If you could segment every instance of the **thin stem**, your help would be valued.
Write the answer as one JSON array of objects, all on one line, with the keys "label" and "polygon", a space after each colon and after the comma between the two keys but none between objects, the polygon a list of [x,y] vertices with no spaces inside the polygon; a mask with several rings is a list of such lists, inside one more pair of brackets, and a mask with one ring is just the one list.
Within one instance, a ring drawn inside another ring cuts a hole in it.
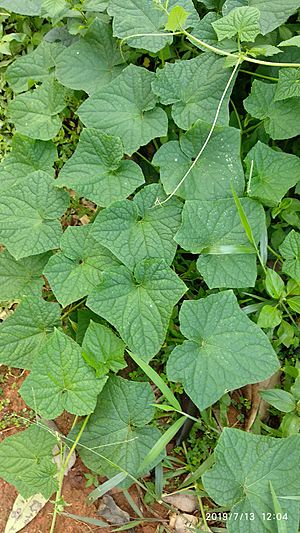
[{"label": "thin stem", "polygon": [[282,256],[277,253],[272,247],[268,245],[267,247],[270,252],[281,262],[283,262],[283,260]]},{"label": "thin stem", "polygon": [[239,129],[241,130],[241,134],[243,132],[243,128],[240,118],[239,114],[235,105],[234,101],[230,98],[230,102],[234,111],[239,127]]},{"label": "thin stem", "polygon": [[279,78],[272,77],[264,75],[254,72],[249,71],[244,69],[240,69],[240,72],[242,72],[256,77],[272,81],[278,82]]},{"label": "thin stem", "polygon": [[142,154],[140,152],[136,152],[136,153],[140,158],[151,166],[155,169],[156,169],[155,165],[150,161]]},{"label": "thin stem", "polygon": [[67,311],[61,316],[61,320],[63,320],[72,312],[83,304],[84,300],[82,300],[76,304]]}]

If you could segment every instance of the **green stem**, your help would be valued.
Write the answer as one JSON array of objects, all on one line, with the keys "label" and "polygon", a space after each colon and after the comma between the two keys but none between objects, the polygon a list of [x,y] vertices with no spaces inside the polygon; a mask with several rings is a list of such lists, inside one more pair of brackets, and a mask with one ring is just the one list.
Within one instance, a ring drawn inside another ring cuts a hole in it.
[{"label": "green stem", "polygon": [[84,300],[82,300],[76,304],[67,311],[61,316],[61,320],[63,320],[72,312],[83,304]]},{"label": "green stem", "polygon": [[243,128],[240,118],[239,114],[233,100],[230,97],[230,102],[231,104],[237,119],[238,124],[242,134],[243,131]]},{"label": "green stem", "polygon": [[267,245],[268,250],[281,262],[283,262],[283,260],[282,256],[279,255],[271,246]]},{"label": "green stem", "polygon": [[144,155],[139,152],[136,152],[136,153],[140,158],[151,166],[155,169],[156,169],[156,168],[151,161],[148,160]]},{"label": "green stem", "polygon": [[242,72],[256,77],[272,81],[278,82],[279,78],[272,77],[264,75],[254,72],[249,71],[244,69],[240,69],[240,72]]}]

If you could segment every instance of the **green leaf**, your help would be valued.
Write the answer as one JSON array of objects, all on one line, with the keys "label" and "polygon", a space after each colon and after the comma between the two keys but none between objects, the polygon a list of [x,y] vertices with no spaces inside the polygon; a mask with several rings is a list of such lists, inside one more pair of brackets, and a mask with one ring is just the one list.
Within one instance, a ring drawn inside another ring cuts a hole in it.
[{"label": "green leaf", "polygon": [[31,174],[27,177],[27,181],[23,184],[22,188],[16,185],[9,190],[5,192],[0,200],[0,240],[7,248],[10,253],[17,259],[45,252],[51,249],[59,247],[59,243],[62,232],[61,226],[58,218],[63,214],[67,207],[69,196],[65,192],[55,189],[53,180],[48,175],[40,171]]},{"label": "green leaf", "polygon": [[56,19],[61,17],[68,12],[69,8],[68,0],[42,0],[41,13],[42,16]]},{"label": "green leaf", "polygon": [[254,57],[264,56],[269,57],[281,53],[280,49],[272,45],[266,44],[262,44],[260,45],[256,45],[247,50],[247,54]]},{"label": "green leaf", "polygon": [[86,501],[90,504],[94,503],[97,499],[101,498],[102,496],[116,487],[126,479],[127,475],[126,473],[122,472],[121,472],[110,479],[106,481],[94,489],[89,495]]},{"label": "green leaf", "polygon": [[83,360],[80,346],[69,337],[56,329],[49,339],[42,347],[33,364],[31,372],[20,388],[20,393],[25,402],[43,418],[52,419],[56,418],[65,410],[73,414],[82,416],[92,413],[95,408],[98,394],[102,390],[107,378],[96,379],[94,371]]},{"label": "green leaf", "polygon": [[292,15],[293,15],[300,6],[299,0],[277,0],[226,0],[223,6],[223,14],[227,15],[230,11],[238,6],[248,6],[259,9],[260,15],[260,25],[262,34],[265,35],[281,25]]},{"label": "green leaf", "polygon": [[17,308],[16,311],[3,322],[0,326],[0,363],[17,368],[26,369],[30,369],[35,358],[43,345],[48,334],[51,334],[55,326],[59,325],[60,315],[60,308],[58,304],[54,303],[49,303],[41,299],[35,298],[26,298]]},{"label": "green leaf", "polygon": [[265,282],[267,293],[273,298],[278,300],[283,295],[284,291],[284,282],[276,271],[269,268],[267,268],[266,271],[266,277]]},{"label": "green leaf", "polygon": [[[244,176],[240,158],[240,132],[235,128],[217,126],[203,154],[178,190],[176,194],[187,200],[210,200],[227,197],[232,198],[232,194],[230,185],[232,182],[238,194],[242,196],[244,189]],[[167,194],[172,192],[188,170],[207,138],[211,125],[198,120],[190,130],[180,137],[180,141],[170,141],[162,145],[155,155],[152,161],[154,165],[160,167],[162,183]]]},{"label": "green leaf", "polygon": [[26,499],[35,494],[40,493],[47,499],[58,489],[58,483],[56,478],[57,468],[55,464],[52,460],[52,449],[57,443],[57,438],[48,431],[35,425],[33,425],[25,430],[8,437],[4,441],[0,443],[0,476],[8,482],[14,485],[19,493]]},{"label": "green leaf", "polygon": [[168,31],[174,32],[177,30],[181,30],[184,26],[189,13],[187,13],[183,7],[179,6],[174,6],[169,13],[167,22],[164,28]]},{"label": "green leaf", "polygon": [[283,514],[282,509],[276,494],[273,487],[271,480],[270,482],[270,489],[271,491],[274,508],[276,515],[276,517],[277,533],[288,533],[286,522],[280,518],[284,515]]},{"label": "green leaf", "polygon": [[120,74],[124,67],[123,60],[115,39],[113,39],[111,27],[106,23],[96,19],[95,20],[88,31],[62,53],[56,60],[56,78],[64,85],[72,89],[83,90],[89,94],[93,93],[103,86],[109,83]]},{"label": "green leaf", "polygon": [[115,203],[98,214],[93,224],[92,235],[99,243],[106,247],[128,267],[132,269],[139,262],[144,259],[156,258],[165,260],[167,264],[171,264],[174,258],[177,246],[174,240],[174,236],[180,225],[182,205],[177,198],[172,199],[162,206],[155,205],[156,199],[166,197],[160,184],[152,184],[145,187],[135,195],[133,201],[127,200]]},{"label": "green leaf", "polygon": [[263,306],[261,310],[257,321],[257,325],[262,328],[273,328],[277,326],[281,323],[282,317],[282,312],[276,307],[267,304]]},{"label": "green leaf", "polygon": [[62,169],[56,182],[57,186],[64,186],[74,189],[81,195],[93,201],[99,205],[104,206],[110,205],[112,202],[123,199],[130,195],[135,189],[144,183],[144,177],[141,169],[134,161],[128,160],[123,160],[124,152],[123,146],[119,137],[108,135],[96,129],[91,128],[83,130],[80,136],[79,143],[73,155],[66,163]]},{"label": "green leaf", "polygon": [[277,140],[288,139],[296,136],[300,134],[300,98],[290,98],[286,100],[275,101],[275,97],[277,86],[276,84],[269,84],[256,80],[252,84],[251,94],[244,100],[244,106],[247,112],[256,118],[262,120],[266,131],[273,139]]},{"label": "green leaf", "polygon": [[286,99],[296,97],[300,97],[300,72],[299,68],[284,68],[279,70],[279,79],[275,95],[275,101],[285,100]]},{"label": "green leaf", "polygon": [[298,454],[300,438],[296,436],[280,439],[256,435],[235,429],[225,428],[222,433],[215,450],[216,464],[212,469],[204,474],[202,478],[204,487],[208,494],[218,505],[230,508],[232,517],[236,512],[238,517],[254,514],[254,520],[232,519],[227,522],[228,533],[255,533],[262,531],[269,533],[276,533],[276,523],[274,519],[267,522],[264,518],[267,514],[274,515],[274,507],[269,486],[270,480],[282,505],[282,513],[288,513],[288,533],[297,533],[299,520],[299,503],[295,501],[280,499],[280,497],[298,494],[300,489],[299,481],[300,473]]},{"label": "green leaf", "polygon": [[86,11],[98,12],[102,12],[106,10],[108,6],[109,2],[109,0],[84,0],[83,3],[83,9]]},{"label": "green leaf", "polygon": [[154,408],[151,404],[155,401],[153,392],[149,384],[128,381],[120,377],[111,376],[99,397],[95,411],[89,420],[79,443],[78,450],[85,465],[93,471],[110,478],[123,471],[127,472],[132,476],[136,476],[142,461],[162,434],[157,428],[147,425],[152,419],[154,415]]},{"label": "green leaf", "polygon": [[0,253],[0,301],[5,301],[21,299],[25,296],[40,295],[44,282],[42,278],[43,270],[49,258],[49,254],[42,254],[28,257],[18,261],[7,251],[5,250]]},{"label": "green leaf", "polygon": [[112,82],[92,95],[79,107],[78,114],[83,123],[88,127],[98,128],[101,124],[101,130],[107,133],[119,136],[123,143],[125,152],[130,155],[142,145],[146,144],[153,138],[167,135],[167,114],[160,108],[156,107],[157,98],[151,90],[151,83],[155,77],[154,73],[131,64]]},{"label": "green leaf", "polygon": [[51,43],[43,40],[34,51],[26,55],[17,57],[15,61],[10,64],[6,71],[6,79],[15,93],[20,93],[29,89],[29,81],[31,85],[35,82],[44,82],[53,78],[55,64],[59,56],[64,49],[63,45],[59,43]]},{"label": "green leaf", "polygon": [[41,13],[41,0],[0,0],[0,7],[1,7],[11,12],[16,13],[23,15],[34,16],[39,16]]},{"label": "green leaf", "polygon": [[65,98],[66,92],[65,88],[52,78],[35,89],[19,95],[15,99],[10,102],[8,108],[10,119],[15,125],[17,131],[34,139],[47,140],[51,139],[56,136],[61,126],[61,120],[58,114],[65,108]]},{"label": "green leaf", "polygon": [[[172,116],[176,124],[181,128],[186,130],[190,128],[200,116],[202,121],[212,123],[217,111],[217,107],[230,75],[230,71],[224,67],[224,59],[210,53],[205,53],[197,56],[196,58],[188,60],[181,60],[174,63],[166,63],[165,67],[157,71],[156,79],[152,83],[153,90],[159,97],[162,104],[168,105],[172,104]],[[228,125],[228,107],[230,95],[232,88],[228,91],[224,101],[217,124]]]},{"label": "green leaf", "polygon": [[291,38],[283,41],[277,46],[284,47],[295,46],[299,47],[300,45],[300,35],[296,35],[298,36],[294,36]]},{"label": "green leaf", "polygon": [[284,273],[288,275],[299,283],[300,283],[300,233],[293,230],[288,234],[279,248],[281,254],[285,260],[283,263],[282,270]]},{"label": "green leaf", "polygon": [[57,153],[55,145],[50,141],[45,142],[39,140],[35,140],[17,133],[12,140],[12,149],[0,164],[0,171],[1,189],[2,193],[17,184],[25,184],[27,180],[28,174],[40,170],[54,175],[53,163],[57,157]]},{"label": "green leaf", "polygon": [[[176,242],[186,250],[201,254],[197,262],[197,268],[210,288],[230,287],[229,288],[254,286],[257,274],[255,249],[250,245],[233,198],[232,199],[206,201],[194,200],[186,201],[182,215],[182,225],[175,237]],[[255,243],[260,240],[265,224],[265,216],[262,206],[250,199],[241,198],[241,204],[244,209],[253,232]]]},{"label": "green leaf", "polygon": [[295,410],[296,406],[295,400],[292,395],[284,390],[278,389],[271,389],[267,390],[263,390],[259,392],[260,395],[264,400],[277,409],[283,412],[287,413]]},{"label": "green leaf", "polygon": [[220,19],[212,23],[212,25],[217,34],[219,41],[232,38],[236,35],[240,41],[254,41],[257,35],[261,33],[260,24],[260,12],[257,8],[244,6],[246,7],[238,7],[229,12],[229,13]]},{"label": "green leaf", "polygon": [[[167,370],[168,380],[182,382],[186,392],[201,411],[213,404],[227,391],[236,389],[247,384],[264,380],[273,374],[280,366],[275,353],[267,337],[245,314],[239,307],[235,296],[232,291],[225,291],[199,300],[189,301],[184,301],[180,313],[181,332],[189,339],[174,349],[167,363]],[[251,353],[251,365],[248,361]]]},{"label": "green leaf", "polygon": [[96,377],[101,377],[109,373],[110,370],[116,373],[120,370],[126,367],[126,362],[124,358],[124,354],[125,346],[124,342],[115,335],[112,330],[102,325],[91,320],[86,332],[82,345],[83,351],[83,357],[88,364],[96,371]]},{"label": "green leaf", "polygon": [[[154,0],[110,0],[108,8],[108,14],[113,17],[113,30],[114,36],[125,39],[129,46],[136,48],[140,48],[145,49],[151,52],[157,52],[163,48],[166,44],[171,44],[173,40],[172,36],[164,35],[164,28],[168,21],[168,12],[162,5]],[[185,28],[193,25],[198,19],[197,13],[191,0],[170,0],[168,3],[168,10],[171,11],[174,7],[179,6],[189,14],[186,21]],[[152,36],[153,33],[163,35],[161,36]]]},{"label": "green leaf", "polygon": [[291,309],[297,313],[300,313],[300,296],[293,296],[295,297],[288,298],[287,301],[288,304]]},{"label": "green leaf", "polygon": [[272,207],[278,205],[290,188],[295,186],[300,179],[300,160],[297,156],[274,150],[262,142],[258,141],[248,154],[245,160],[248,175],[251,175],[251,180],[248,185],[248,192],[249,196],[256,198],[266,205]]},{"label": "green leaf", "polygon": [[51,257],[44,271],[53,292],[56,298],[63,307],[88,295],[101,281],[103,272],[119,264],[119,261],[112,255],[110,251],[98,244],[91,235],[91,225],[68,227],[62,236],[60,245],[61,251]]},{"label": "green leaf", "polygon": [[164,341],[173,308],[187,290],[185,285],[171,268],[167,267],[163,260],[150,259],[138,263],[133,273],[124,266],[121,266],[104,273],[102,281],[98,287],[91,293],[87,301],[87,306],[114,326],[131,351],[138,354],[145,360],[150,360],[159,350]]}]

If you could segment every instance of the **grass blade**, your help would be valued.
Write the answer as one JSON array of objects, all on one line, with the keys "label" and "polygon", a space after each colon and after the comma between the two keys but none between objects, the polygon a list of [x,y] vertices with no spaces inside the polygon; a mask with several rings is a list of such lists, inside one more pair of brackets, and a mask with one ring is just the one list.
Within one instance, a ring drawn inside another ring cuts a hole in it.
[{"label": "grass blade", "polygon": [[192,472],[180,486],[180,489],[184,488],[197,482],[200,477],[212,466],[215,460],[214,455],[212,454],[194,471],[196,472]]},{"label": "grass blade", "polygon": [[[272,484],[271,481],[269,481],[272,498],[274,507],[275,515],[279,514],[279,515],[283,516],[282,508],[281,507],[278,499]],[[288,532],[285,521],[284,520],[280,520],[276,518],[277,530],[278,533],[288,533]]]},{"label": "grass blade", "polygon": [[87,499],[87,502],[89,505],[93,503],[98,499],[108,492],[110,490],[120,484],[127,476],[124,472],[120,472],[112,478],[102,484],[92,491],[89,495]]}]

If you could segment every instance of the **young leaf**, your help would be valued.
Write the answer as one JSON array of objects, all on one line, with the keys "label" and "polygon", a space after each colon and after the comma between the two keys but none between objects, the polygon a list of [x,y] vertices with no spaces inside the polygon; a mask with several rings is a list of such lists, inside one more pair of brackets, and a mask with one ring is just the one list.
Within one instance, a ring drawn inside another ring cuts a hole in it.
[{"label": "young leaf", "polygon": [[49,303],[41,299],[35,298],[26,298],[17,308],[16,311],[3,322],[0,326],[0,363],[17,368],[26,369],[31,367],[34,360],[40,352],[40,350],[43,345],[48,334],[52,332],[55,326],[59,324],[60,316],[60,308],[58,304],[54,303]]},{"label": "young leaf", "polygon": [[295,186],[300,179],[300,158],[294,155],[276,151],[259,141],[258,141],[248,154],[245,160],[248,176],[251,172],[251,182],[249,183],[248,192],[249,196],[256,198],[266,205],[272,207],[278,205],[290,188]]},{"label": "young leaf", "polygon": [[68,205],[69,197],[67,193],[55,189],[53,180],[46,173],[40,171],[27,175],[27,180],[22,187],[16,185],[2,195],[0,202],[0,241],[6,246],[8,250],[17,260],[25,257],[42,253],[54,248],[58,248],[62,231],[60,223],[58,219],[64,212]]},{"label": "young leaf", "polygon": [[279,250],[285,260],[283,263],[282,270],[285,274],[287,274],[296,281],[300,284],[300,234],[292,229],[288,234],[279,248]]},{"label": "young leaf", "polygon": [[286,99],[296,97],[300,97],[300,73],[299,68],[283,68],[285,69],[280,69],[279,74],[279,79],[275,95],[275,101],[285,100]]},{"label": "young leaf", "polygon": [[[226,391],[235,389],[247,384],[264,380],[271,375],[278,369],[279,365],[276,355],[269,341],[265,335],[244,313],[239,307],[236,299],[232,291],[226,291],[197,300],[184,302],[181,308],[180,315],[181,332],[189,339],[174,349],[167,363],[167,373],[169,380],[183,382],[184,389],[201,411],[216,402]],[[251,366],[248,362],[251,353]]]},{"label": "young leaf", "polygon": [[229,39],[236,35],[240,41],[254,41],[257,35],[261,33],[259,21],[260,21],[260,11],[255,7],[241,6],[243,7],[238,7],[230,11],[229,14],[212,23],[212,25],[217,34],[219,41],[221,41],[226,38]]},{"label": "young leaf", "polygon": [[97,396],[102,389],[107,378],[96,379],[94,371],[83,361],[80,346],[65,334],[55,330],[48,342],[43,346],[33,364],[31,372],[20,388],[20,393],[26,404],[37,411],[44,418],[53,419],[60,415],[65,408],[69,413],[77,415],[86,415],[93,412],[96,404]]},{"label": "young leaf", "polygon": [[49,259],[49,253],[36,255],[21,259],[18,262],[6,249],[0,253],[0,301],[4,301],[19,300],[26,296],[40,296],[44,281],[42,277],[43,270]]},{"label": "young leaf", "polygon": [[[203,122],[211,123],[215,116],[218,104],[230,76],[230,71],[224,68],[224,59],[210,53],[205,53],[197,56],[196,58],[188,60],[183,60],[173,63],[166,63],[165,67],[157,71],[156,78],[152,84],[153,91],[158,95],[162,104],[167,105],[172,104],[172,116],[176,124],[181,128],[186,130],[190,128],[200,116]],[[217,124],[228,125],[228,104],[232,87],[227,93]]]},{"label": "young leaf", "polygon": [[89,94],[93,93],[103,86],[109,83],[120,74],[124,67],[123,60],[116,42],[112,35],[111,27],[105,22],[95,19],[88,31],[62,53],[56,60],[56,76],[58,80],[67,87],[78,90],[83,90]]},{"label": "young leaf", "polygon": [[300,296],[295,296],[293,297],[287,299],[287,300],[289,307],[297,313],[300,313]]},{"label": "young leaf", "polygon": [[285,100],[275,101],[276,88],[276,84],[269,84],[256,80],[252,84],[251,94],[244,100],[244,106],[247,112],[256,118],[262,120],[266,131],[272,139],[279,140],[291,138],[300,134],[300,98],[296,97]]},{"label": "young leaf", "polygon": [[75,153],[72,156],[66,163],[62,169],[56,182],[57,187],[65,186],[76,190],[80,195],[93,201],[101,206],[106,206],[116,201],[127,198],[137,188],[144,183],[144,178],[142,170],[134,161],[128,160],[123,160],[124,152],[123,146],[119,137],[108,135],[96,129],[90,128],[82,131]]},{"label": "young leaf", "polygon": [[87,127],[98,128],[100,124],[103,132],[119,136],[123,143],[125,151],[129,155],[138,150],[141,145],[145,145],[153,138],[167,135],[167,114],[161,108],[156,107],[157,99],[151,89],[151,83],[155,77],[154,73],[131,64],[112,82],[99,90],[87,99],[79,108],[78,113],[81,120]]},{"label": "young leaf", "polygon": [[280,324],[282,319],[282,311],[280,311],[277,307],[269,305],[264,305],[261,310],[257,321],[257,325],[262,328],[273,328]]},{"label": "young leaf", "polygon": [[181,30],[184,26],[189,13],[187,13],[183,7],[179,6],[174,6],[169,13],[167,22],[165,25],[165,29],[168,31],[174,32],[178,30]]},{"label": "young leaf", "polygon": [[[269,513],[274,514],[274,509],[269,484],[270,480],[278,497],[298,494],[300,489],[300,471],[298,454],[300,441],[300,436],[294,436],[283,439],[255,435],[232,428],[224,428],[215,451],[216,464],[212,469],[204,474],[202,478],[205,489],[210,497],[219,505],[228,508],[239,516],[249,516],[253,512],[256,519],[247,521],[247,533],[256,533],[260,530],[265,531],[266,522],[263,518]],[[287,523],[289,533],[297,533],[299,520],[299,503],[295,501],[280,499],[283,515],[287,512],[288,519]],[[227,520],[228,533],[245,533],[245,522],[241,520]],[[268,531],[275,531],[272,523]]]},{"label": "young leaf", "polygon": [[150,184],[137,193],[132,201],[126,200],[116,203],[102,211],[97,215],[92,228],[92,236],[101,244],[105,246],[129,268],[133,268],[140,260],[153,258],[164,259],[168,265],[173,261],[177,246],[174,240],[174,236],[180,225],[182,205],[178,199],[173,198],[163,206],[155,205],[156,198],[163,200],[165,196],[164,192],[160,184]]},{"label": "young leaf", "polygon": [[103,274],[102,282],[88,297],[87,306],[114,326],[131,351],[140,355],[144,360],[149,361],[159,350],[164,341],[173,308],[187,290],[185,285],[171,268],[167,267],[163,260],[150,259],[138,263],[133,273],[124,266],[117,267]]},{"label": "young leaf", "polygon": [[[209,143],[199,160],[178,190],[176,194],[187,200],[215,200],[219,198],[233,197],[230,186],[232,181],[237,194],[242,195],[244,190],[244,176],[240,158],[240,135],[237,129],[233,128],[217,126],[214,131]],[[180,137],[180,141],[170,141],[162,145],[156,153],[152,161],[154,165],[160,167],[162,185],[168,195],[172,192],[188,170],[203,145],[211,127],[208,123],[198,120],[190,130]]]},{"label": "young leaf", "polygon": [[266,289],[269,295],[273,298],[278,300],[283,295],[284,289],[284,282],[276,271],[269,268],[267,268],[266,271],[266,277],[265,281]]},{"label": "young leaf", "polygon": [[[154,409],[151,405],[154,401],[154,395],[149,384],[128,381],[120,377],[111,376],[98,398],[98,402],[94,413],[89,420],[79,443],[78,450],[85,465],[93,471],[110,478],[123,471],[127,472],[132,476],[136,476],[143,459],[162,435],[157,428],[148,426],[154,415]],[[156,463],[160,460],[161,456],[157,458]]]},{"label": "young leaf", "polygon": [[[237,47],[236,41],[232,39],[225,39],[220,42],[218,40],[217,35],[212,25],[212,23],[220,19],[222,17],[215,12],[209,12],[202,18],[197,23],[193,28],[190,33],[195,37],[201,40],[210,45],[222,50],[230,51],[236,51]],[[196,41],[190,37],[188,37],[189,41],[196,47],[205,52],[207,51],[207,48],[200,44]]]},{"label": "young leaf", "polygon": [[65,108],[65,103],[66,89],[56,81],[54,79],[50,79],[33,90],[17,96],[10,103],[8,108],[10,119],[15,125],[17,131],[34,139],[47,140],[51,139],[56,136],[61,126],[61,120],[58,114]]},{"label": "young leaf", "polygon": [[14,435],[7,437],[4,441],[0,443],[0,476],[8,482],[14,485],[19,493],[26,499],[35,494],[39,493],[47,499],[57,490],[58,484],[56,478],[57,470],[56,466],[52,461],[52,449],[57,443],[57,439],[49,432],[33,424],[27,429]]},{"label": "young leaf", "polygon": [[120,264],[110,251],[97,243],[91,234],[92,225],[86,225],[82,226],[69,226],[62,236],[60,244],[61,251],[51,257],[44,270],[44,274],[47,278],[54,294],[63,307],[88,295],[101,281],[103,272]]},{"label": "young leaf", "polygon": [[286,413],[294,411],[296,407],[296,402],[292,395],[284,390],[278,389],[271,389],[267,390],[263,390],[259,392],[260,396],[267,402],[274,407],[279,410]]},{"label": "young leaf", "polygon": [[84,359],[96,372],[96,377],[101,377],[109,373],[110,370],[116,373],[120,370],[126,367],[126,362],[124,356],[125,345],[123,341],[114,334],[112,330],[101,324],[94,322],[91,320],[84,337],[82,345],[83,352],[82,354]]}]

